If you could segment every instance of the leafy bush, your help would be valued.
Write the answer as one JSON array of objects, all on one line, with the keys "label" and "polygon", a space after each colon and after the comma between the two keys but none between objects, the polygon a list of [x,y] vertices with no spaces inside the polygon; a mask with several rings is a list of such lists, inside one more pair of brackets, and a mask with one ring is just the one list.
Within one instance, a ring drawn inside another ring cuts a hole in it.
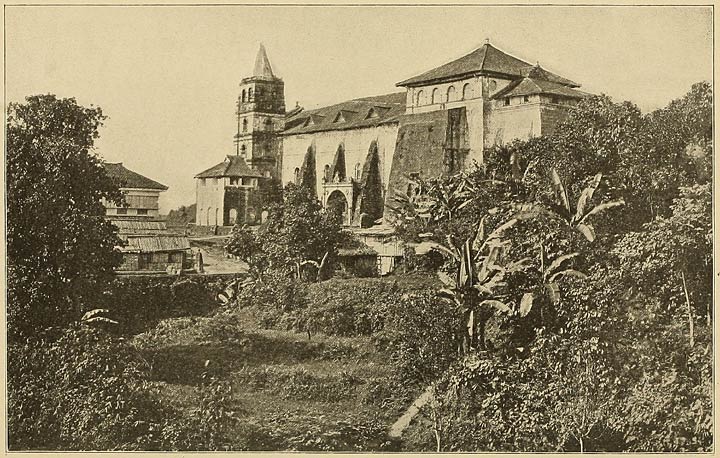
[{"label": "leafy bush", "polygon": [[457,356],[458,343],[457,332],[461,323],[461,316],[456,307],[438,297],[433,291],[405,295],[398,301],[391,303],[387,309],[384,329],[374,337],[376,344],[391,354],[390,362],[403,381],[413,383],[429,383],[442,373]]},{"label": "leafy bush", "polygon": [[122,340],[111,337],[100,331],[83,327],[76,327],[67,331],[55,342],[33,341],[23,345],[9,346],[8,374],[10,447],[15,450],[49,448],[79,450],[99,450],[156,448],[160,446],[159,438],[153,436],[153,431],[160,428],[166,410],[143,392],[143,380],[141,376],[141,364]]},{"label": "leafy bush", "polygon": [[305,283],[285,271],[275,270],[270,270],[239,292],[237,303],[242,307],[251,307],[262,326],[266,328],[277,327],[287,329],[293,328],[292,312],[306,307],[307,287]]}]

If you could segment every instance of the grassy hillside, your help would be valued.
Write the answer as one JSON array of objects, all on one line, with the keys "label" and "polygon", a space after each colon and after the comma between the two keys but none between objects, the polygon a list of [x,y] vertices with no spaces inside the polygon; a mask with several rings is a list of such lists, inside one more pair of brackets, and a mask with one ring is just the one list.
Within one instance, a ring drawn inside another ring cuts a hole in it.
[{"label": "grassy hillside", "polygon": [[[417,393],[417,388],[400,388],[394,366],[388,363],[390,354],[378,347],[369,336],[346,337],[315,334],[309,339],[306,333],[261,328],[251,309],[221,310],[213,316],[175,318],[162,321],[155,329],[134,337],[133,344],[140,350],[150,367],[150,379],[164,401],[190,414],[200,408],[201,398],[198,387],[211,377],[232,388],[227,405],[235,417],[226,431],[226,448],[234,450],[300,450],[391,451],[398,447],[386,437],[387,427],[395,421]],[[434,280],[418,276],[395,279],[334,280],[312,286],[312,302],[333,294],[346,297],[358,288],[373,288],[380,291],[388,285],[406,291],[423,288]]]}]

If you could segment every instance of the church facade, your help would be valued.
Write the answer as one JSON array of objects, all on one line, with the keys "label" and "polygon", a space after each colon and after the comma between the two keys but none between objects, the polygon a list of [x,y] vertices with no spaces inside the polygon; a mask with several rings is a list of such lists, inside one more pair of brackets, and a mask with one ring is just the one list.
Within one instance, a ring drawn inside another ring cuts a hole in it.
[{"label": "church facade", "polygon": [[[242,80],[238,102],[238,129],[235,139],[236,155],[258,174],[258,183],[275,178],[283,184],[294,183],[311,188],[324,206],[336,206],[342,210],[344,225],[366,227],[378,222],[385,216],[384,208],[396,189],[406,191],[411,176],[427,178],[453,174],[483,160],[483,149],[495,145],[551,133],[573,105],[590,94],[578,90],[579,84],[503,52],[486,42],[483,46],[460,58],[398,83],[403,92],[360,98],[317,109],[285,111],[283,81],[273,74],[265,49],[261,46],[257,57],[253,76]],[[209,218],[198,213],[197,224],[207,225],[210,220],[224,225],[230,220]],[[235,220],[257,224],[258,208],[250,215],[239,215]],[[227,187],[219,187],[214,192],[227,192]],[[216,202],[225,200],[219,195]]]}]

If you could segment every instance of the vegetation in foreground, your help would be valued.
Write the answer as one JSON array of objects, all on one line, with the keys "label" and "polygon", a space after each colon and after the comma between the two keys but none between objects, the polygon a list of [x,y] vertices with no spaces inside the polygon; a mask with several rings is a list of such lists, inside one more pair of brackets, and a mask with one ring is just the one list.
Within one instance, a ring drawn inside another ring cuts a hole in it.
[{"label": "vegetation in foreground", "polygon": [[[207,316],[168,318],[139,335],[120,335],[118,325],[89,299],[105,294],[119,242],[102,217],[100,198],[119,199],[116,188],[106,186],[100,161],[91,151],[103,114],[51,96],[30,97],[26,104],[11,104],[8,119],[8,406],[11,450],[214,450],[601,451],[707,451],[712,449],[712,241],[711,212],[712,102],[709,83],[701,83],[666,108],[643,116],[631,103],[616,104],[603,95],[582,102],[554,135],[486,150],[484,167],[438,180],[416,180],[416,187],[393,203],[398,230],[412,248],[405,263],[425,273],[381,279],[330,279],[338,246],[346,240],[334,211],[324,211],[308,189],[290,186],[272,209],[268,223],[255,234],[237,228],[227,249],[249,262],[251,278],[233,303]],[[389,440],[386,429],[427,385],[434,395],[398,441]],[[44,214],[37,205],[55,202]]]}]

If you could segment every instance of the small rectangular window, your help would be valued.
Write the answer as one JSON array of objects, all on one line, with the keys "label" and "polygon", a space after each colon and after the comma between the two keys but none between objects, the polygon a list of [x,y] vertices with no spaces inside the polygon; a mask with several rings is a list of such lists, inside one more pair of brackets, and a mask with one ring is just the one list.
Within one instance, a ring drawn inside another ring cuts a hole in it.
[{"label": "small rectangular window", "polygon": [[529,103],[530,101],[530,99],[528,95],[525,95],[523,98],[523,103]]},{"label": "small rectangular window", "polygon": [[148,213],[148,209],[137,209],[137,214],[140,215],[147,215]]},{"label": "small rectangular window", "polygon": [[507,97],[505,98],[504,99],[504,106],[509,106],[510,104],[510,99],[511,98]]},{"label": "small rectangular window", "polygon": [[127,208],[117,208],[117,214],[120,215],[126,215],[127,213]]}]

